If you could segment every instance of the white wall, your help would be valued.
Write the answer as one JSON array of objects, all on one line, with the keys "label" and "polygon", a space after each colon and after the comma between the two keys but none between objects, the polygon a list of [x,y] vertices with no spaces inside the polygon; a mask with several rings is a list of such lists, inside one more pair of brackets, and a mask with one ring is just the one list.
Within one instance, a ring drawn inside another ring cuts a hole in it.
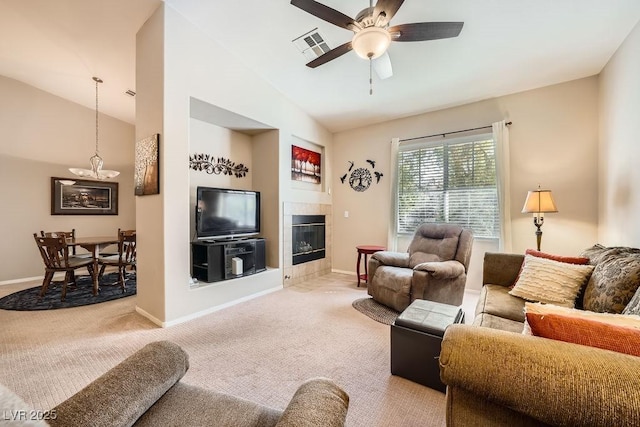
[{"label": "white wall", "polygon": [[619,245],[640,246],[640,224],[637,219],[640,211],[640,169],[637,164],[640,153],[640,120],[638,119],[640,112],[640,22],[610,60],[600,75],[600,150],[599,155],[600,163],[599,238],[602,244]]},{"label": "white wall", "polygon": [[[77,236],[116,235],[118,228],[128,229],[135,228],[135,210],[133,190],[133,163],[134,125],[100,114],[100,153],[105,161],[105,169],[117,169],[122,173],[114,181],[119,182],[119,212],[118,216],[94,215],[50,215],[51,177],[74,177],[67,169],[73,167],[89,168],[89,157],[95,153],[95,110],[84,107],[12,79],[0,76],[0,198],[2,206],[0,217],[0,234],[3,242],[0,249],[0,282],[44,275],[43,264],[32,236],[35,231],[63,231],[75,228]],[[87,75],[87,84],[92,86],[91,76]]]},{"label": "white wall", "polygon": [[[402,139],[484,126],[503,119],[514,122],[510,128],[511,154],[511,210],[513,234],[513,251],[521,253],[527,248],[535,248],[534,228],[531,216],[520,213],[528,190],[535,189],[539,184],[552,190],[559,210],[558,214],[548,214],[543,229],[542,250],[563,254],[576,254],[597,240],[597,193],[598,99],[597,76],[565,83],[365,127],[339,133],[334,136],[334,166],[333,183],[334,233],[333,266],[335,270],[355,271],[356,245],[363,244],[387,245],[387,231],[390,215],[391,193],[389,167],[391,138],[398,137]],[[349,169],[348,161],[355,161],[357,166],[363,165],[366,159],[376,160],[376,169],[384,174],[379,185],[374,183],[368,191],[360,193],[354,191],[338,179]],[[467,286],[472,289],[479,289],[481,284],[481,256],[474,254],[471,264],[472,271]],[[478,242],[474,248],[486,248],[485,242]],[[349,211],[349,218],[344,218],[344,211]]]},{"label": "white wall", "polygon": [[[196,289],[189,289],[190,215],[188,154],[189,150],[189,103],[191,97],[259,122],[279,131],[279,162],[272,166],[289,164],[292,135],[325,148],[326,157],[330,160],[331,135],[307,115],[268,84],[242,65],[237,59],[170,7],[163,4],[138,33],[137,77],[139,83],[149,78],[148,87],[138,91],[136,133],[148,133],[154,129],[162,134],[161,155],[161,177],[162,191],[157,202],[138,203],[139,216],[154,216],[154,220],[145,225],[144,234],[164,236],[151,244],[144,244],[145,239],[152,237],[140,236],[139,251],[145,253],[145,259],[139,259],[139,263],[155,264],[156,274],[144,267],[138,271],[139,288],[163,297],[138,297],[138,309],[158,321],[168,324],[185,319],[242,297],[283,285],[279,270],[274,274],[260,273],[260,280],[243,281],[241,286],[213,285]],[[277,224],[281,217],[281,203],[287,200],[324,202],[332,200],[328,192],[307,191],[291,188],[289,168],[277,167],[271,172],[277,175],[279,217],[272,220]],[[162,92],[161,102],[148,102],[149,97],[156,97]],[[281,247],[282,234],[281,229],[278,234],[278,246]]]}]

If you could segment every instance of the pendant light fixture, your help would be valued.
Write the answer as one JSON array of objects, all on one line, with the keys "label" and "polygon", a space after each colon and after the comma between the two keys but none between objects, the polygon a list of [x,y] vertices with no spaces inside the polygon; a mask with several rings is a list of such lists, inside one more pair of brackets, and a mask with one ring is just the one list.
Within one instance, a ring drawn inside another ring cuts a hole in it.
[{"label": "pendant light fixture", "polygon": [[80,177],[88,177],[101,180],[113,178],[121,174],[118,171],[102,169],[104,161],[99,154],[99,126],[98,103],[98,84],[103,82],[99,77],[92,77],[95,82],[96,90],[95,129],[96,129],[95,153],[89,160],[92,169],[76,168],[69,168],[69,171]]}]

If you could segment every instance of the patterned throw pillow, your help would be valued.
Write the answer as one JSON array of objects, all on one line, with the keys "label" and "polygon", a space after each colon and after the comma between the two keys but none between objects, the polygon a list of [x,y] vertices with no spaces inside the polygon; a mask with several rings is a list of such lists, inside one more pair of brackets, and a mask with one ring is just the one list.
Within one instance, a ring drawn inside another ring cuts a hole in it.
[{"label": "patterned throw pillow", "polygon": [[623,311],[622,314],[629,315],[640,315],[640,287],[636,291],[634,295],[629,302]]},{"label": "patterned throw pillow", "polygon": [[640,356],[640,317],[602,313],[595,313],[579,310],[570,309],[549,305],[525,303],[526,322],[529,326],[532,335],[624,353],[633,355]]},{"label": "patterned throw pillow", "polygon": [[584,292],[583,303],[584,309],[596,312],[621,313],[633,297],[640,285],[640,254],[631,248],[611,248],[601,255]]},{"label": "patterned throw pillow", "polygon": [[580,255],[581,257],[585,257],[590,259],[590,265],[597,265],[603,255],[610,249],[600,244],[596,244],[591,247],[584,250]]},{"label": "patterned throw pillow", "polygon": [[581,288],[585,284],[593,270],[593,265],[581,265],[564,263],[544,258],[525,255],[524,263],[517,282],[509,294],[529,301],[549,303],[574,308],[576,298]]}]

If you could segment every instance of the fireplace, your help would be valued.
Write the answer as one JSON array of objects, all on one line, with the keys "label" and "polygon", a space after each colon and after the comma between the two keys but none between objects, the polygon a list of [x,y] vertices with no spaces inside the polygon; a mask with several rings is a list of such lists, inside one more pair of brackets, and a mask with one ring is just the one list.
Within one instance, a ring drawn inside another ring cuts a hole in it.
[{"label": "fireplace", "polygon": [[325,215],[292,215],[292,265],[296,265],[316,260],[325,258]]}]

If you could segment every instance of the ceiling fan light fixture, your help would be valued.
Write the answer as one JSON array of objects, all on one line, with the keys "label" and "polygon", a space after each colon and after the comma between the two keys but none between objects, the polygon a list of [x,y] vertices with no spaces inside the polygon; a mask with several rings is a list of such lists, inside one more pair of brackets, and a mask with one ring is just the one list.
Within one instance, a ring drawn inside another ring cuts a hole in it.
[{"label": "ceiling fan light fixture", "polygon": [[363,29],[355,34],[352,40],[352,48],[362,59],[375,59],[385,53],[391,42],[391,36],[389,32],[382,28],[372,26]]}]

